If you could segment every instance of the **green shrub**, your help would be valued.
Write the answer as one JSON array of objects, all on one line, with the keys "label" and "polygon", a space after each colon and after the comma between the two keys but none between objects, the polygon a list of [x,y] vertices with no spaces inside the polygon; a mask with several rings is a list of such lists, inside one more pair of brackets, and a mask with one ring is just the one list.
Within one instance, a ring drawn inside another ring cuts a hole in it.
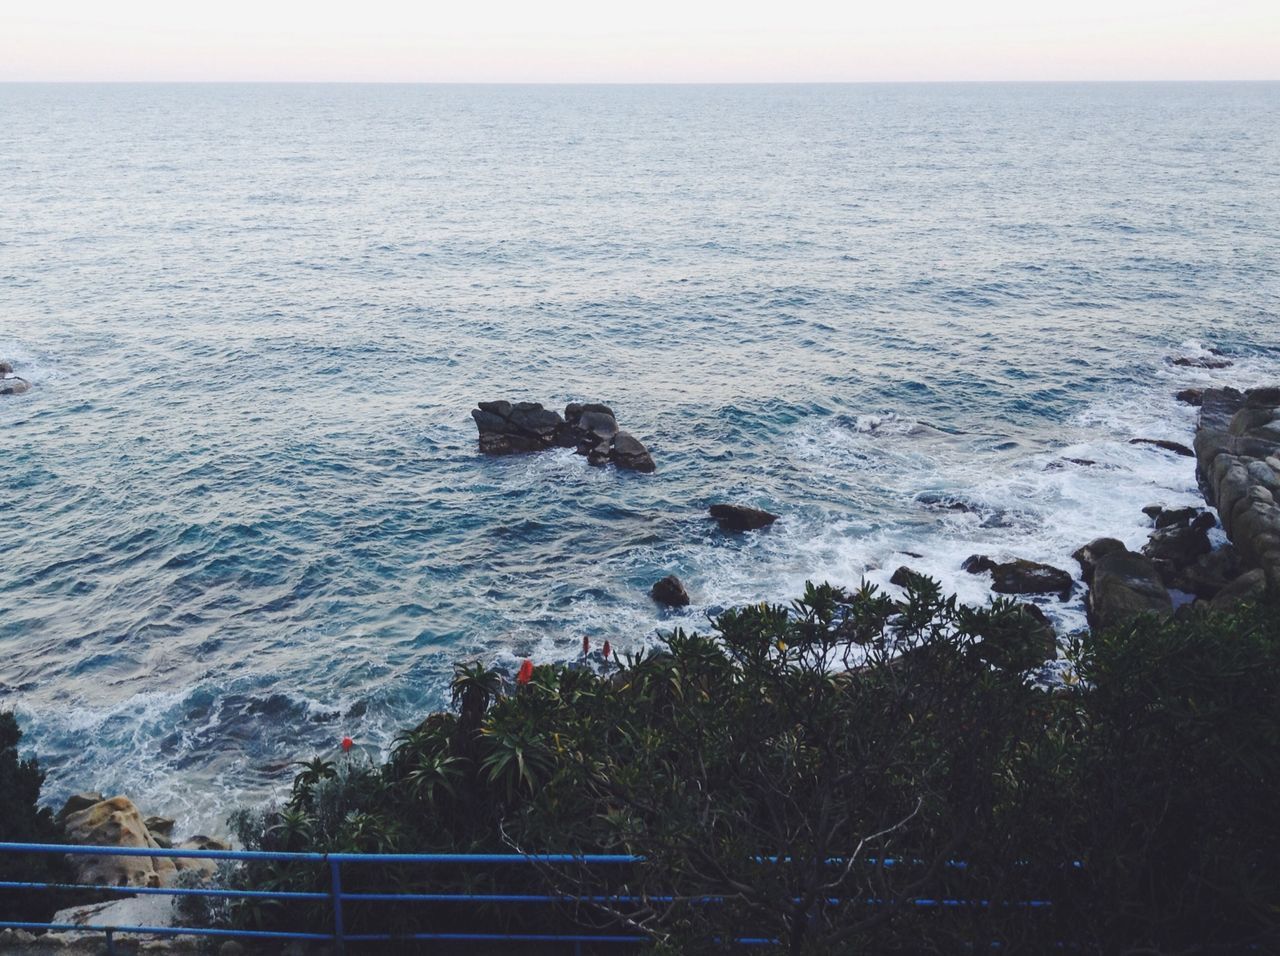
[{"label": "green shrub", "polygon": [[[49,809],[39,806],[38,802],[44,777],[34,757],[24,760],[20,758],[18,748],[22,734],[13,713],[0,711],[0,843],[63,843],[61,830]],[[41,854],[16,854],[0,853],[0,881],[43,882],[65,882],[69,876],[62,858]],[[41,922],[47,921],[62,900],[53,893],[0,889],[0,920]]]},{"label": "green shrub", "polygon": [[[966,946],[1036,953],[1062,944],[1091,953],[1275,945],[1280,859],[1274,812],[1280,785],[1280,627],[1273,609],[1137,623],[1122,631],[1081,638],[1070,652],[1079,681],[1051,691],[1035,686],[1023,671],[1043,641],[1043,623],[1010,601],[966,609],[922,577],[899,604],[868,585],[855,592],[811,584],[792,606],[754,605],[725,612],[706,635],[672,632],[656,648],[613,663],[542,665],[518,688],[475,664],[457,669],[454,714],[434,714],[403,736],[383,767],[348,758],[304,764],[287,803],[238,819],[245,846],[288,850],[626,852],[644,856],[644,864],[586,873],[572,867],[466,869],[353,866],[344,871],[345,888],[622,894],[634,901],[548,909],[368,904],[349,908],[348,929],[503,928],[534,932],[582,925],[642,932],[663,952],[712,952],[738,936],[767,937],[791,953],[950,952]],[[328,875],[316,867],[268,865],[239,871],[246,885],[322,891]],[[319,925],[327,906],[233,908],[232,919],[261,929]]]}]

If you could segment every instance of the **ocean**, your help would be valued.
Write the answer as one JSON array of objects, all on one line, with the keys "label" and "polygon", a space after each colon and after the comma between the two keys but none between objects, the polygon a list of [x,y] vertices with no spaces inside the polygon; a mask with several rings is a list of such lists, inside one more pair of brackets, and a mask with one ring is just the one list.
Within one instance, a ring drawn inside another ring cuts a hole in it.
[{"label": "ocean", "polygon": [[[986,581],[959,568],[970,553],[1042,560],[1078,573],[1071,551],[1104,533],[1138,547],[1149,531],[1142,505],[1198,503],[1192,461],[1129,439],[1189,441],[1196,412],[1172,396],[1190,385],[1277,383],[1280,371],[1280,84],[925,84],[761,86],[0,85],[0,352],[34,388],[0,400],[0,707],[13,708],[48,774],[49,799],[87,788],[129,794],[146,812],[178,816],[180,829],[225,832],[225,814],[287,788],[291,762],[333,752],[345,734],[375,758],[398,732],[444,704],[454,662],[476,658],[503,666],[576,657],[584,636],[632,652],[672,627],[703,628],[717,608],[797,597],[806,579],[884,584],[901,563],[928,573],[970,603],[990,600]],[[603,401],[652,451],[654,475],[594,468],[567,449],[499,459],[479,455],[470,411],[478,400]],[[763,506],[783,517],[762,533],[726,537],[705,516],[719,500]],[[685,580],[694,604],[678,613],[656,607],[647,589],[668,572]],[[1042,603],[1064,636],[1084,624],[1080,592]],[[1172,365],[1213,348],[1234,362],[1220,371]]]}]

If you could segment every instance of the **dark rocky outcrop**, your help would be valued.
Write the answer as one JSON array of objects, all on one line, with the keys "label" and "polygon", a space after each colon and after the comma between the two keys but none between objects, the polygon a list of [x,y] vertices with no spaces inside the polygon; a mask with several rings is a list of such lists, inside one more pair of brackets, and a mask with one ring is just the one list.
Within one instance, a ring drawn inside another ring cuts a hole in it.
[{"label": "dark rocky outcrop", "polygon": [[1162,573],[1162,579],[1167,586],[1192,595],[1200,599],[1212,599],[1228,587],[1242,572],[1241,562],[1234,547],[1228,544],[1223,547],[1201,555],[1192,562],[1176,570],[1168,578]]},{"label": "dark rocky outcrop", "polygon": [[1216,526],[1216,518],[1210,513],[1203,509],[1192,507],[1187,507],[1176,509],[1168,509],[1158,505],[1144,507],[1142,512],[1152,519],[1156,529],[1162,529],[1175,526],[1182,527],[1194,527],[1206,530],[1211,529]]},{"label": "dark rocky outcrop", "polygon": [[679,578],[674,575],[669,575],[657,581],[652,587],[650,593],[653,601],[672,607],[683,607],[690,605],[690,597],[685,587]]},{"label": "dark rocky outcrop", "polygon": [[20,395],[30,390],[31,386],[28,381],[20,377],[13,375],[13,365],[7,361],[0,360],[0,395]]},{"label": "dark rocky outcrop", "polygon": [[1172,614],[1173,608],[1172,600],[1153,563],[1144,556],[1123,549],[1118,551],[1110,550],[1093,564],[1091,586],[1086,599],[1086,612],[1091,628],[1103,629],[1123,623],[1140,614],[1153,613],[1164,616]]},{"label": "dark rocky outcrop", "polygon": [[566,407],[564,416],[537,403],[482,402],[471,413],[479,431],[479,446],[482,453],[498,455],[537,451],[556,447],[575,448],[594,465],[612,463],[619,468],[649,473],[655,470],[654,462],[645,446],[633,436],[620,430],[612,410],[606,405],[571,403]]},{"label": "dark rocky outcrop", "polygon": [[1230,611],[1242,604],[1255,601],[1263,596],[1267,589],[1267,580],[1265,572],[1258,567],[1237,577],[1218,592],[1209,603],[1214,611]]},{"label": "dark rocky outcrop", "polygon": [[779,516],[760,509],[734,504],[716,504],[709,507],[710,516],[716,520],[723,531],[730,532],[739,532],[756,530],[769,526],[777,520]]},{"label": "dark rocky outcrop", "polygon": [[904,565],[897,568],[890,578],[890,584],[900,587],[908,587],[917,586],[924,581],[928,580],[927,576],[921,573]]},{"label": "dark rocky outcrop", "polygon": [[1095,567],[1101,559],[1111,554],[1127,552],[1126,546],[1118,539],[1107,537],[1101,537],[1083,546],[1073,553],[1073,558],[1080,564],[1082,571],[1082,578],[1087,585],[1092,582]]},{"label": "dark rocky outcrop", "polygon": [[993,580],[992,589],[998,593],[1009,594],[1056,594],[1064,601],[1069,598],[1073,585],[1073,579],[1069,572],[1047,565],[1018,558],[1008,562],[996,562],[985,556],[973,555],[962,564],[962,569],[972,574],[991,573]]},{"label": "dark rocky outcrop", "polygon": [[1132,445],[1148,445],[1172,452],[1184,457],[1194,457],[1194,451],[1183,444],[1173,441],[1161,439],[1133,438],[1128,443]]},{"label": "dark rocky outcrop", "polygon": [[1265,388],[1242,393],[1233,389],[1206,389],[1194,442],[1197,461],[1197,475],[1207,501],[1216,508],[1224,530],[1235,546],[1244,567],[1261,569],[1272,588],[1280,587],[1280,508],[1275,497],[1280,494],[1280,388]]},{"label": "dark rocky outcrop", "polygon": [[1204,392],[1203,388],[1188,388],[1178,391],[1175,396],[1176,400],[1185,404],[1198,407],[1202,404]]},{"label": "dark rocky outcrop", "polygon": [[1215,352],[1211,356],[1179,357],[1170,360],[1174,366],[1196,368],[1212,370],[1226,368],[1232,366],[1232,361]]}]

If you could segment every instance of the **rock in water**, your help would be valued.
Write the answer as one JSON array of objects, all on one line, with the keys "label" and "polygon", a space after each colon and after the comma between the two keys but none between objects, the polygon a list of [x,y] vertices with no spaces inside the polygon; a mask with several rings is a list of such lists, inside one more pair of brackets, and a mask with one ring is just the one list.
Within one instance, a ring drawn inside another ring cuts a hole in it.
[{"label": "rock in water", "polygon": [[21,378],[14,376],[0,378],[0,395],[20,395],[30,390],[31,386],[29,382]]},{"label": "rock in water", "polygon": [[1151,561],[1143,556],[1124,549],[1108,553],[1097,561],[1093,568],[1091,587],[1086,599],[1086,611],[1090,625],[1095,629],[1104,629],[1121,624],[1141,614],[1152,613],[1162,616],[1171,615],[1173,610],[1172,600]]},{"label": "rock in water", "polygon": [[890,584],[904,588],[911,587],[917,587],[924,582],[929,580],[926,575],[904,565],[897,568],[890,578]]},{"label": "rock in water", "polygon": [[1232,389],[1206,389],[1194,440],[1197,463],[1197,474],[1207,501],[1216,508],[1223,528],[1234,545],[1244,567],[1262,569],[1271,588],[1280,587],[1280,486],[1280,388],[1265,388],[1242,393]]},{"label": "rock in water", "polygon": [[1094,570],[1098,562],[1103,558],[1111,554],[1126,552],[1127,548],[1122,542],[1114,538],[1105,537],[1096,539],[1073,553],[1073,558],[1080,564],[1082,571],[1082,578],[1087,585],[1092,582]]},{"label": "rock in water", "polygon": [[12,364],[6,360],[0,360],[0,377],[13,373],[14,370]]},{"label": "rock in water", "polygon": [[1198,407],[1202,404],[1203,399],[1204,389],[1198,388],[1188,388],[1180,391],[1175,395],[1176,400],[1185,404]]},{"label": "rock in water", "polygon": [[479,432],[479,446],[482,453],[498,455],[536,451],[556,447],[576,448],[594,466],[612,462],[618,468],[650,473],[656,469],[653,460],[643,444],[633,436],[620,430],[611,409],[605,405],[569,403],[563,416],[536,403],[483,402],[471,413]]},{"label": "rock in water", "polygon": [[657,602],[672,607],[683,607],[690,605],[690,598],[685,587],[678,577],[674,575],[668,575],[655,583],[651,590],[651,597]]},{"label": "rock in water", "polygon": [[1174,441],[1159,439],[1135,438],[1130,440],[1128,444],[1135,445],[1148,445],[1172,452],[1184,457],[1194,457],[1194,452],[1186,446]]},{"label": "rock in water", "polygon": [[769,526],[777,520],[779,516],[763,510],[735,504],[716,504],[709,507],[710,516],[716,520],[723,531],[730,532],[739,532],[756,530]]},{"label": "rock in water", "polygon": [[1073,579],[1070,573],[1052,566],[1022,559],[999,563],[985,556],[973,555],[963,563],[962,569],[972,574],[991,573],[993,580],[992,590],[1005,594],[1056,594],[1064,601],[1070,597],[1073,585]]},{"label": "rock in water", "polygon": [[1179,357],[1172,360],[1174,366],[1198,368],[1212,370],[1230,367],[1233,363],[1228,359],[1216,354],[1209,357]]}]

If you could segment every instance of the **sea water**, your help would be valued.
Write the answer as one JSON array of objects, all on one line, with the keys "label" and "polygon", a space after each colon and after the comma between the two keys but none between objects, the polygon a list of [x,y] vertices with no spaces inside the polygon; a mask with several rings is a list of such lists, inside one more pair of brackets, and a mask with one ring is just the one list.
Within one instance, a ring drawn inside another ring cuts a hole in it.
[{"label": "sea water", "polygon": [[[266,798],[288,784],[292,761],[330,753],[349,734],[374,758],[396,733],[445,703],[454,662],[475,658],[505,666],[575,657],[585,636],[628,652],[739,602],[791,599],[808,579],[883,585],[901,563],[930,574],[970,603],[989,601],[988,580],[960,570],[968,554],[1029,558],[1077,571],[1070,552],[1099,534],[1140,546],[1149,530],[1141,506],[1199,502],[1192,461],[1129,439],[1190,440],[1196,410],[1173,400],[1178,388],[1280,380],[1280,84],[542,87],[233,85],[0,85],[0,350],[35,387],[0,404],[0,707],[16,708],[55,799],[77,788],[122,792],[191,828],[218,829],[233,806]],[[478,400],[604,401],[654,455],[653,476],[592,467],[568,450],[497,459],[480,456],[470,410]],[[783,516],[764,533],[725,537],[705,516],[719,500],[763,506]],[[694,604],[674,613],[651,602],[648,587],[668,572],[685,580]],[[1041,602],[1064,635],[1084,624],[1080,593]],[[1235,363],[1215,371],[1171,365],[1212,348]]]}]

